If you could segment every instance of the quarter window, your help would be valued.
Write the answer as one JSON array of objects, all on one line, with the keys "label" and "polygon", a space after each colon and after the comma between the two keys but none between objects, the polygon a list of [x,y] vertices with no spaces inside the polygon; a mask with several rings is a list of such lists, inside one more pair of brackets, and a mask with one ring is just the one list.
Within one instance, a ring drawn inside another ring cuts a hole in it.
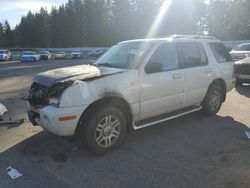
[{"label": "quarter window", "polygon": [[[146,72],[149,73],[161,72],[165,71],[174,70],[179,68],[178,57],[175,44],[173,43],[166,43],[159,46],[151,57],[146,67]],[[157,67],[157,71],[155,71],[151,72],[150,67]]]},{"label": "quarter window", "polygon": [[211,47],[212,52],[216,59],[218,63],[222,63],[231,62],[232,60],[232,59],[226,48],[223,43],[215,42],[211,42],[210,44],[209,42],[210,49]]},{"label": "quarter window", "polygon": [[208,63],[206,53],[201,43],[187,42],[183,43],[177,43],[177,47],[179,55],[181,58],[183,67],[185,68],[201,66],[209,64]]}]

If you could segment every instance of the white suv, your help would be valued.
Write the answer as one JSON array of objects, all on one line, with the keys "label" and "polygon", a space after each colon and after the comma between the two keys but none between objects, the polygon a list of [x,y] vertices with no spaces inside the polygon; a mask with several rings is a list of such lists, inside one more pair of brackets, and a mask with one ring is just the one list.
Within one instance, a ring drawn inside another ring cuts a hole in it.
[{"label": "white suv", "polygon": [[34,79],[29,94],[29,119],[35,125],[39,125],[50,132],[60,136],[77,135],[85,139],[88,148],[95,154],[104,154],[118,147],[124,139],[126,132],[129,128],[138,129],[152,125],[196,111],[202,110],[206,115],[213,115],[217,113],[226,97],[226,92],[232,90],[235,85],[234,71],[230,56],[223,44],[215,38],[206,36],[186,36],[175,35],[169,38],[157,39],[147,39],[127,41],[119,43],[113,47],[106,53],[93,65],[82,65],[58,69],[39,74]]}]

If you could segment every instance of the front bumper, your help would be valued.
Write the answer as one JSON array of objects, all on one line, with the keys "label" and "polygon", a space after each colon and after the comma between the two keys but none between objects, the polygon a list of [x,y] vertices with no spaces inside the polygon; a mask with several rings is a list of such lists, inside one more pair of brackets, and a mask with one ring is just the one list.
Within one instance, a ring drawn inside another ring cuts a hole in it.
[{"label": "front bumper", "polygon": [[32,58],[20,58],[20,61],[23,62],[33,62],[35,60]]},{"label": "front bumper", "polygon": [[[74,135],[78,122],[81,116],[81,115],[86,108],[86,107],[83,106],[75,107],[59,108],[50,106],[46,106],[40,109],[35,109],[34,107],[30,106],[29,107],[28,114],[30,122],[34,125],[38,125],[45,129],[46,130],[56,135],[61,136],[70,136]],[[63,121],[58,120],[62,117],[69,116],[73,116],[71,115],[75,116],[75,118],[70,120],[64,121]]]}]

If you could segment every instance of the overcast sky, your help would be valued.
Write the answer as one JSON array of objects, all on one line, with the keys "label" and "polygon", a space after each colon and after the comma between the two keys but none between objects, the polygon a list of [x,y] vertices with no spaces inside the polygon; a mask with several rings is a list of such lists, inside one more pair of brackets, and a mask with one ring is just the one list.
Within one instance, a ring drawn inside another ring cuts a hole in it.
[{"label": "overcast sky", "polygon": [[8,21],[12,28],[14,28],[16,24],[18,24],[20,21],[22,16],[27,14],[27,13],[29,10],[33,12],[39,11],[41,7],[46,7],[48,11],[50,11],[52,6],[58,6],[62,4],[64,4],[69,0],[0,0],[0,21],[8,20]]}]

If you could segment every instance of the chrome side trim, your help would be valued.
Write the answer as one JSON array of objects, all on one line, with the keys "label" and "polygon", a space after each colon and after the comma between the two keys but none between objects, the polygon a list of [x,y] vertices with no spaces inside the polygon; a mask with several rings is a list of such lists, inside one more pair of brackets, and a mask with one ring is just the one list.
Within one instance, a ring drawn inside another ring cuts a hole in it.
[{"label": "chrome side trim", "polygon": [[143,128],[156,124],[161,123],[165,121],[173,119],[178,117],[183,116],[190,113],[198,111],[202,109],[202,106],[199,107],[192,110],[187,111],[173,116],[168,117],[163,119],[148,123],[145,124],[140,126],[136,126],[134,122],[133,122],[132,126],[133,124],[133,129],[137,130]]}]

